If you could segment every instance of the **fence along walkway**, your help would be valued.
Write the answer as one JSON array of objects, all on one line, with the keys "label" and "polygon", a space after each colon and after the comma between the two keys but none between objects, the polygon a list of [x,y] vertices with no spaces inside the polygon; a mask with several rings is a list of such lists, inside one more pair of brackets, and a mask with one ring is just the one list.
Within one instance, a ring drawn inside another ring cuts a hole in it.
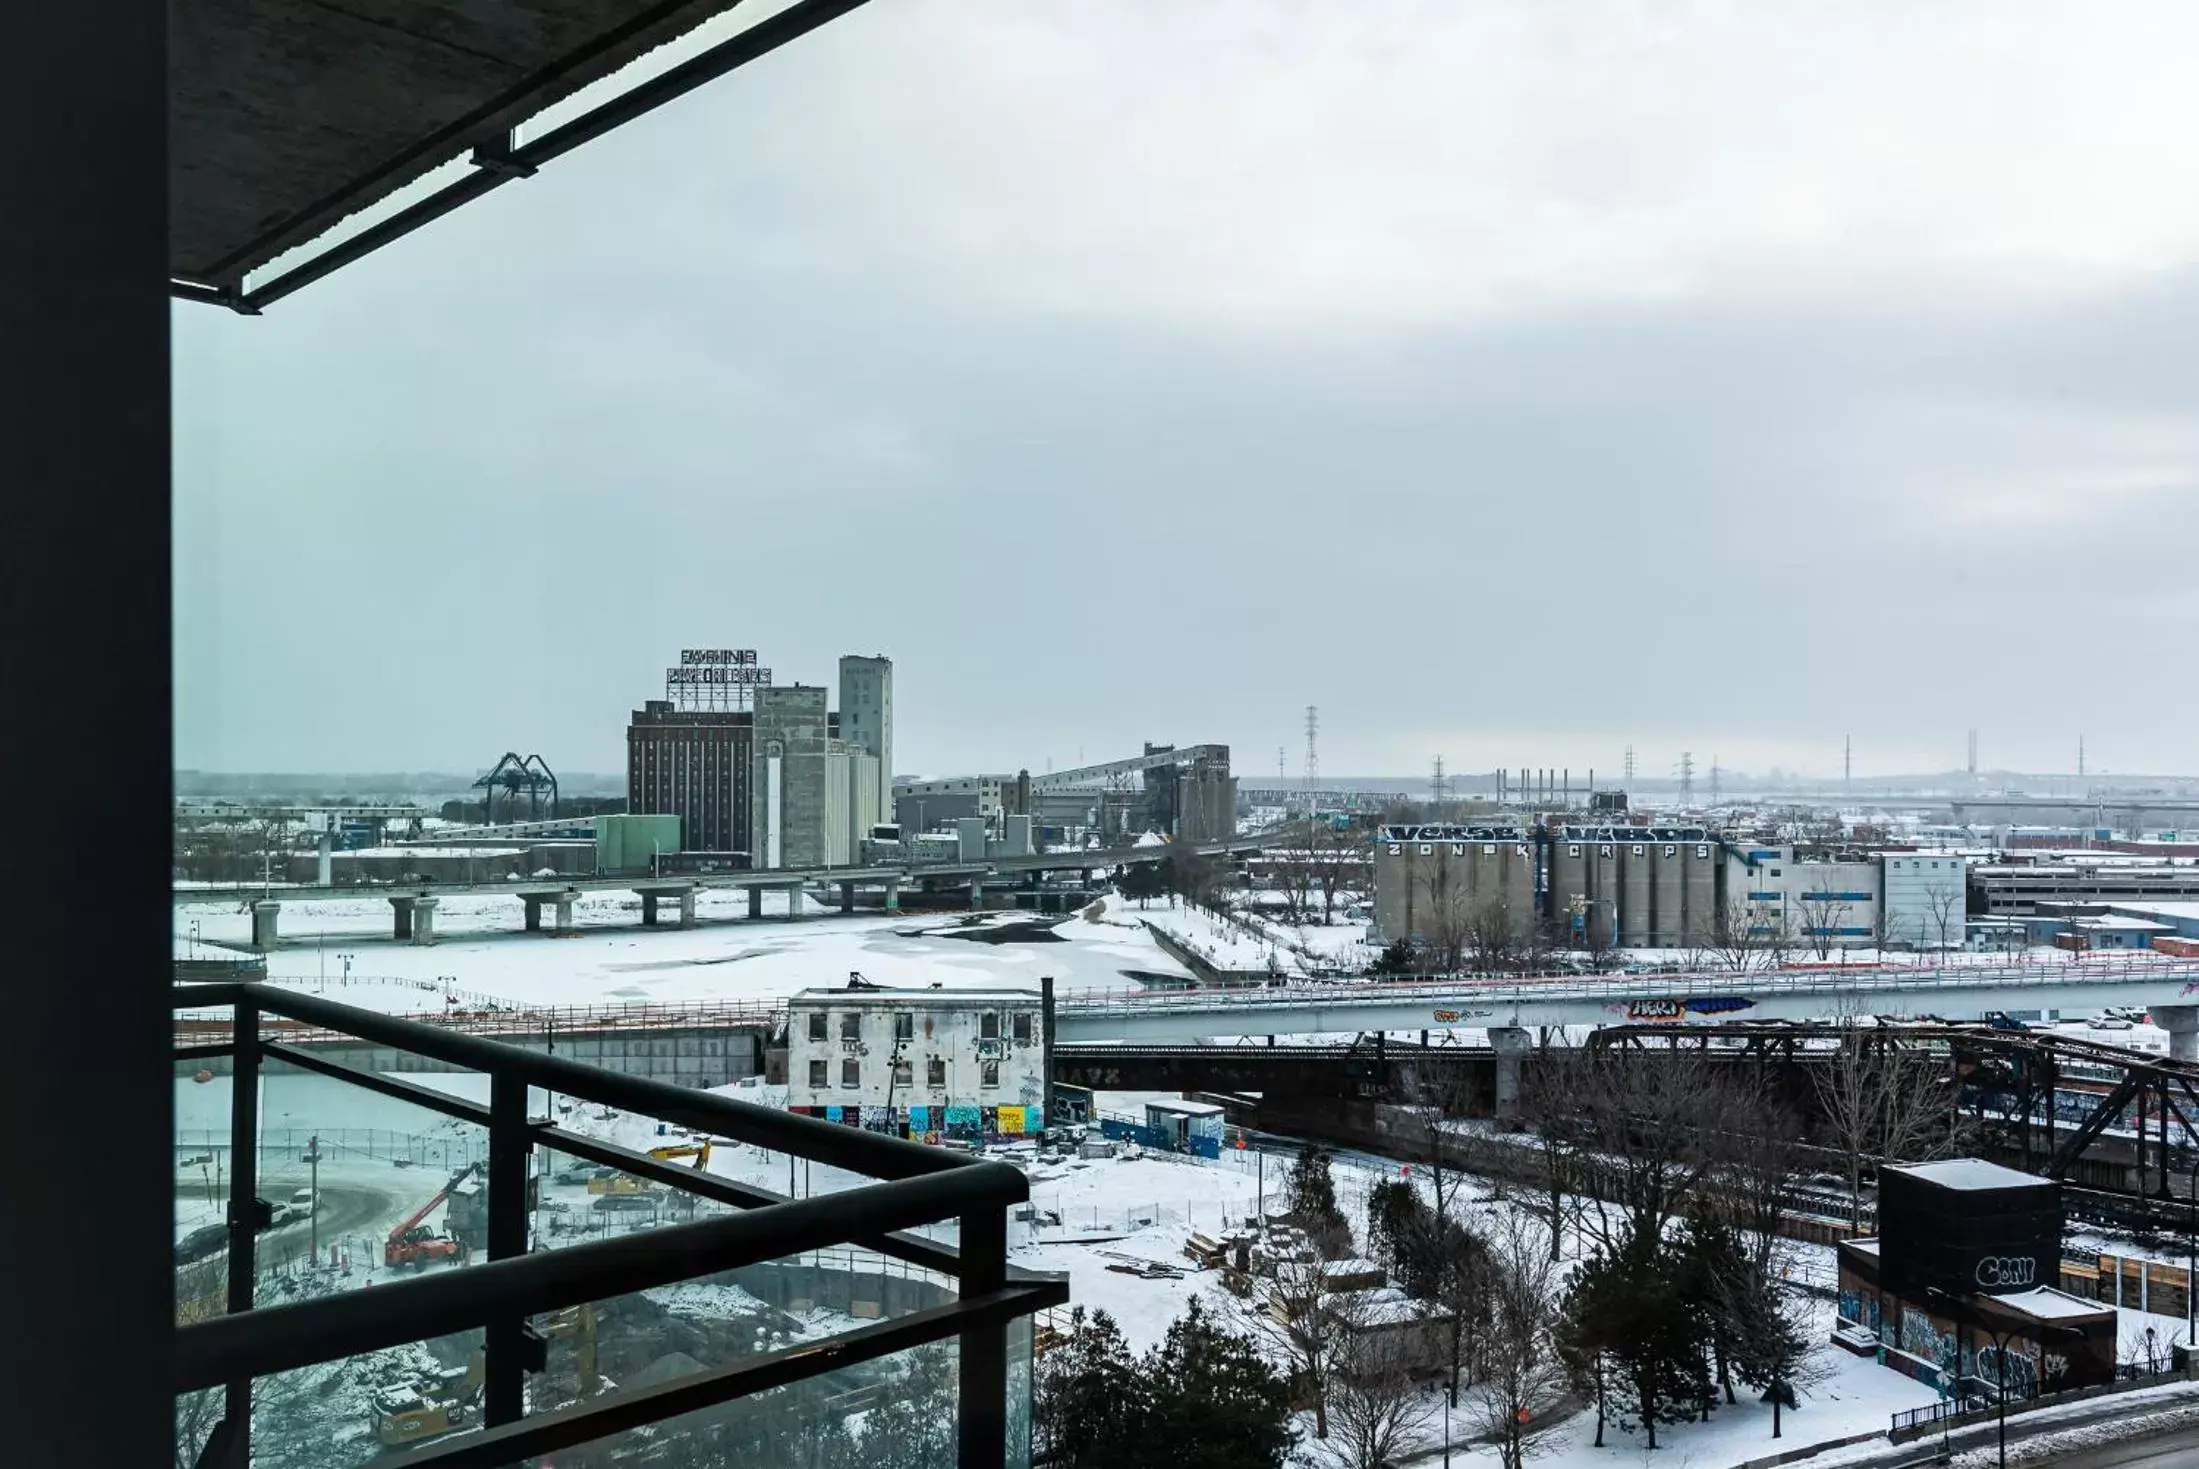
[{"label": "fence along walkway", "polygon": [[[767,1000],[744,1001],[699,1001],[677,1004],[634,1003],[560,1007],[448,1005],[440,1009],[401,1013],[394,1017],[478,1037],[511,1038],[640,1031],[774,1026],[784,1017],[784,1006]],[[259,1033],[264,1040],[297,1044],[344,1042],[353,1038],[301,1022],[263,1015]],[[226,1018],[195,1017],[180,1011],[174,1023],[174,1041],[177,1046],[220,1044],[231,1039],[231,1022]]]}]

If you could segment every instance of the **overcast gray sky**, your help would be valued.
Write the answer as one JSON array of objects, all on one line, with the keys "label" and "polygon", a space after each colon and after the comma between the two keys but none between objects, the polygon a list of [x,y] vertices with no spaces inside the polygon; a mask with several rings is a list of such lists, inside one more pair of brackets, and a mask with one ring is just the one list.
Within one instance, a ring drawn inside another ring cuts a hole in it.
[{"label": "overcast gray sky", "polygon": [[2199,8],[2189,4],[1289,3],[1285,0],[883,0],[248,320],[188,306],[176,311],[178,765],[225,770],[471,769],[514,747],[568,771],[621,769],[624,722],[683,646],[755,646],[782,681],[828,682],[845,650],[896,659],[900,771],[1037,768],[1135,752],[1140,739],[1231,742],[1242,775],[1300,767],[1304,705],[1321,706],[1323,770],[1364,774],[1542,764],[1665,772],[1678,757],[1834,772],[1852,731],[1859,773],[1956,766],[1973,725],[1988,764],[2068,770],[2081,732],[2095,770],[2199,768],[2199,191],[2191,187]]}]

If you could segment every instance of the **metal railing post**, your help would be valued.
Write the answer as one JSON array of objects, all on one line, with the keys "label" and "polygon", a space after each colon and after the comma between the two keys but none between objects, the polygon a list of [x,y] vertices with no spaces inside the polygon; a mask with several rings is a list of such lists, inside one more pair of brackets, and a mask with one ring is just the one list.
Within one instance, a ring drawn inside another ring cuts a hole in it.
[{"label": "metal railing post", "polygon": [[[488,1184],[488,1257],[494,1262],[527,1254],[527,1184],[531,1152],[526,1109],[528,1086],[521,1076],[499,1071],[491,1077]],[[485,1328],[484,1417],[489,1428],[516,1422],[524,1415],[525,1377],[530,1366],[525,1317],[513,1312],[491,1320]]]},{"label": "metal railing post", "polygon": [[[252,1001],[239,1001],[233,1010],[229,1197],[227,1201],[228,1244],[226,1310],[232,1316],[252,1310],[256,1270],[256,1242],[261,1220],[257,1182],[258,1116],[260,1068],[259,1009]],[[230,1428],[229,1463],[248,1464],[252,1382],[248,1376],[225,1384],[224,1419]]]},{"label": "metal railing post", "polygon": [[[959,1335],[958,1469],[1001,1469],[1006,1455],[1007,1324],[998,1322],[965,1330]],[[959,1218],[959,1294],[964,1300],[1002,1290],[1006,1279],[1006,1210],[996,1207]]]}]

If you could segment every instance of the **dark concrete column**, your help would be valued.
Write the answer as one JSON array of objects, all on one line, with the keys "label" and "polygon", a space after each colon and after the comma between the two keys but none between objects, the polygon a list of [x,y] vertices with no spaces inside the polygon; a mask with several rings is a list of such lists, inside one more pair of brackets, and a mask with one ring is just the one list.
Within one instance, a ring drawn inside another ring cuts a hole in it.
[{"label": "dark concrete column", "polygon": [[691,888],[679,894],[679,909],[678,926],[683,929],[690,929],[695,926],[696,918],[697,891]]},{"label": "dark concrete column", "polygon": [[658,896],[652,892],[645,892],[641,895],[642,911],[642,925],[647,926],[656,926],[658,922]]},{"label": "dark concrete column", "polygon": [[1500,1120],[1517,1119],[1520,1109],[1522,1058],[1532,1047],[1532,1034],[1524,1027],[1490,1027],[1489,1035],[1495,1054],[1495,1111]]},{"label": "dark concrete column", "polygon": [[522,895],[524,909],[524,930],[532,932],[541,930],[541,917],[542,901],[539,897]]},{"label": "dark concrete column", "polygon": [[763,890],[759,887],[751,887],[747,890],[748,896],[748,916],[752,919],[760,918],[763,913]]},{"label": "dark concrete column", "polygon": [[851,882],[841,882],[840,887],[840,911],[844,914],[852,914],[855,909],[855,884]]},{"label": "dark concrete column", "polygon": [[393,909],[393,937],[402,940],[409,940],[413,935],[415,898],[411,896],[390,898]]}]

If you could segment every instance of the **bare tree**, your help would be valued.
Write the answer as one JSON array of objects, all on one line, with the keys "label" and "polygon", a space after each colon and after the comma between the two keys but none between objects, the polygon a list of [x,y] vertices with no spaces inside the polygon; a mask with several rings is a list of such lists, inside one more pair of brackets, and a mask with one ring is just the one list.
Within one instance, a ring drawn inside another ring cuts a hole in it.
[{"label": "bare tree", "polygon": [[1579,1181],[1591,1204],[1581,1220],[1607,1249],[1616,1250],[1627,1240],[1656,1240],[1688,1207],[1718,1159],[1711,1141],[1730,1120],[1723,1078],[1700,1050],[1673,1049],[1663,1054],[1616,1046],[1581,1051],[1570,1092],[1571,1121],[1595,1166],[1582,1168]]},{"label": "bare tree", "polygon": [[1320,895],[1322,924],[1332,924],[1339,899],[1352,888],[1352,870],[1363,867],[1371,873],[1372,855],[1371,834],[1340,830],[1325,821],[1312,825],[1312,880]]},{"label": "bare tree", "polygon": [[1777,968],[1784,958],[1787,945],[1786,919],[1770,903],[1754,903],[1744,898],[1733,898],[1719,909],[1706,942],[1707,956],[1717,966],[1739,976]]},{"label": "bare tree", "polygon": [[1961,1140],[1953,1093],[1943,1065],[1932,1055],[1900,1046],[1895,1036],[1875,1026],[1865,1026],[1849,1019],[1831,1056],[1810,1070],[1812,1084],[1827,1140],[1843,1155],[1851,1200],[1851,1226],[1860,1228],[1862,1177],[1866,1164],[1874,1160],[1889,1163],[1922,1161],[1946,1155]]},{"label": "bare tree", "polygon": [[1310,1404],[1315,1415],[1315,1438],[1327,1440],[1331,1426],[1331,1389],[1337,1373],[1340,1337],[1335,1316],[1329,1309],[1325,1263],[1317,1251],[1307,1250],[1304,1257],[1274,1261],[1265,1310],[1253,1318],[1259,1334],[1286,1365],[1300,1402]]},{"label": "bare tree", "polygon": [[1849,904],[1831,892],[1802,893],[1796,900],[1795,906],[1799,916],[1801,939],[1806,946],[1820,962],[1828,959],[1837,942],[1838,932],[1849,911]]},{"label": "bare tree", "polygon": [[1428,968],[1435,973],[1455,973],[1461,968],[1469,947],[1472,921],[1462,866],[1451,862],[1448,845],[1439,843],[1431,857],[1414,859],[1409,870],[1408,928],[1421,940]]},{"label": "bare tree", "polygon": [[1483,904],[1468,914],[1465,925],[1465,958],[1467,967],[1477,973],[1494,974],[1509,972],[1518,968],[1522,949],[1519,933],[1509,906],[1499,900]]},{"label": "bare tree", "polygon": [[1581,1132],[1576,1115],[1575,1083],[1581,1068],[1574,1050],[1544,1047],[1536,1053],[1534,1065],[1522,1067],[1521,1116],[1533,1138],[1537,1164],[1534,1188],[1535,1210],[1548,1220],[1548,1260],[1559,1261],[1566,1226],[1576,1209],[1585,1162],[1577,1144]]},{"label": "bare tree", "polygon": [[1487,1366],[1480,1393],[1470,1402],[1469,1419],[1481,1436],[1496,1443],[1503,1469],[1520,1469],[1540,1441],[1528,1437],[1534,1415],[1546,1412],[1566,1391],[1569,1375],[1558,1351],[1555,1299],[1561,1281],[1554,1261],[1541,1249],[1537,1232],[1520,1214],[1507,1212],[1489,1239]]},{"label": "bare tree", "polygon": [[1370,1302],[1365,1292],[1346,1292],[1330,1297],[1320,1312],[1328,1319],[1334,1369],[1327,1388],[1334,1439],[1327,1447],[1329,1460],[1343,1469],[1391,1469],[1426,1446],[1429,1427],[1442,1407],[1440,1398],[1423,1390],[1414,1378],[1416,1364],[1404,1331],[1397,1330],[1384,1315],[1410,1309],[1395,1303]]},{"label": "bare tree", "polygon": [[1965,928],[1967,919],[1966,894],[1961,888],[1943,887],[1932,889],[1927,900],[1927,913],[1936,930],[1939,952],[1948,951],[1950,930],[1959,933]]}]

